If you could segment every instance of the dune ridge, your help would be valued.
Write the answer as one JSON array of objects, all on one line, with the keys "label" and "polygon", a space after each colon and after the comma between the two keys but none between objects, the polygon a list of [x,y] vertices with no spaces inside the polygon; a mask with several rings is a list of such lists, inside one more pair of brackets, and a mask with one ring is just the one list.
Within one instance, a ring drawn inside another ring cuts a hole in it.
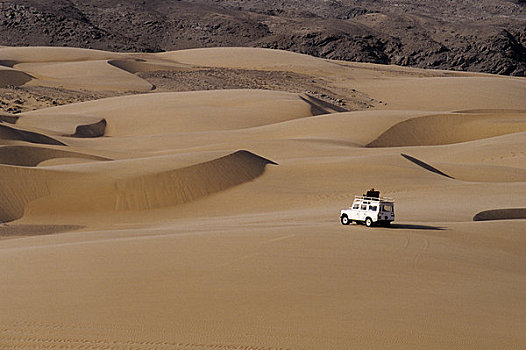
[{"label": "dune ridge", "polygon": [[[263,174],[267,165],[277,165],[277,163],[245,150],[241,150],[221,157],[184,167],[161,171],[145,167],[137,174],[128,174],[121,172],[115,172],[106,167],[83,170],[66,165],[59,168],[38,168],[41,172],[33,185],[24,189],[24,195],[18,195],[17,186],[25,186],[23,181],[16,186],[12,185],[12,190],[6,193],[11,199],[3,213],[3,221],[10,221],[20,218],[24,212],[24,208],[29,205],[30,215],[43,215],[58,212],[63,214],[72,213],[104,212],[149,210],[176,206],[212,195],[254,180]],[[24,173],[24,168],[10,167],[6,172],[19,170],[28,180],[32,173]],[[41,187],[47,189],[43,192],[34,190]],[[53,156],[66,156],[56,152]],[[67,156],[75,156],[73,152]],[[140,160],[136,160],[137,164],[141,164]],[[53,169],[51,173],[45,169]]]},{"label": "dune ridge", "polygon": [[519,132],[526,130],[526,114],[522,112],[520,113],[500,113],[475,114],[471,113],[466,114],[454,113],[419,117],[403,121],[393,126],[382,134],[376,139],[367,145],[367,147],[394,147],[411,146],[442,145],[470,141],[504,135]]}]

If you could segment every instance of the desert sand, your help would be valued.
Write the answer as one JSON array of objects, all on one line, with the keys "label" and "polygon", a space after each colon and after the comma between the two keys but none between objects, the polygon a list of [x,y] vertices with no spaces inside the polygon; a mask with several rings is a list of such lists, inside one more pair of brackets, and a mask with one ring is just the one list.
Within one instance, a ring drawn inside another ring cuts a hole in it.
[{"label": "desert sand", "polygon": [[[23,113],[0,113],[0,349],[523,349],[526,339],[526,79],[325,60],[283,51],[242,48],[195,49],[156,54],[123,54],[74,48],[0,47],[0,86],[3,92]],[[339,210],[352,204],[353,196],[373,187],[396,199],[396,220],[390,228],[340,225]]]}]

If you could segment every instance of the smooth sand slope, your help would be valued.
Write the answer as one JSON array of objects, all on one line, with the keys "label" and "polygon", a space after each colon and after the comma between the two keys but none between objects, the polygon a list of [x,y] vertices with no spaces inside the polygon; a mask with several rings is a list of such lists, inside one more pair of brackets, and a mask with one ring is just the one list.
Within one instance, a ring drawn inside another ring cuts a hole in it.
[{"label": "smooth sand slope", "polygon": [[[1,48],[0,84],[12,93],[41,91],[70,96],[109,96],[47,108],[28,99],[25,106],[35,110],[17,114],[0,113],[0,337],[0,349],[417,349],[522,349],[526,341],[526,200],[526,79],[329,61],[281,51],[242,48],[201,49],[155,54],[120,54],[68,48]],[[389,229],[339,224],[339,211],[371,186],[396,199],[396,222]],[[239,82],[206,79],[233,74]],[[194,84],[207,87],[207,91],[180,91]]]}]

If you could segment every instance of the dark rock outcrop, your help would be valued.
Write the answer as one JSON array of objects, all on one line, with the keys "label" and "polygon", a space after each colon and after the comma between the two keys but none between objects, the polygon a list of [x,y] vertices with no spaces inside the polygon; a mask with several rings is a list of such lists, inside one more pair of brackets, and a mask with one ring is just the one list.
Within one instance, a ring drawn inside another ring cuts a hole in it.
[{"label": "dark rock outcrop", "polygon": [[116,51],[148,52],[200,47],[225,46],[251,46],[284,49],[326,58],[430,68],[485,72],[506,75],[524,76],[526,69],[526,2],[518,0],[493,0],[444,2],[437,0],[428,0],[419,2],[384,0],[369,1],[357,0],[312,1],[304,0],[190,0],[180,1],[158,0],[93,0],[88,2],[76,0],[2,0],[0,4],[0,45],[20,46],[27,45],[73,46]]}]

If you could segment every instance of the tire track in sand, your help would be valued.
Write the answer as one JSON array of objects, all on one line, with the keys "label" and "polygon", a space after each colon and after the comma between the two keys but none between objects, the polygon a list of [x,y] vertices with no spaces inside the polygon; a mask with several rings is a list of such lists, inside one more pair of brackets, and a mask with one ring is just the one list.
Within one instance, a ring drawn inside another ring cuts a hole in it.
[{"label": "tire track in sand", "polygon": [[112,340],[83,337],[51,335],[36,335],[37,332],[49,332],[49,329],[58,329],[62,331],[69,329],[81,329],[85,327],[78,325],[73,325],[69,327],[65,325],[42,325],[43,327],[26,323],[24,327],[17,327],[6,325],[0,326],[0,349],[4,350],[23,349],[61,349],[94,350],[106,349],[111,350],[162,350],[166,349],[181,350],[215,349],[218,350],[296,350],[288,347],[237,344],[211,343],[202,343],[180,342],[145,340]]},{"label": "tire track in sand", "polygon": [[418,267],[419,262],[424,254],[425,254],[429,247],[429,241],[427,238],[423,238],[424,242],[423,246],[415,256],[413,260],[413,270],[418,270],[417,265]]}]

